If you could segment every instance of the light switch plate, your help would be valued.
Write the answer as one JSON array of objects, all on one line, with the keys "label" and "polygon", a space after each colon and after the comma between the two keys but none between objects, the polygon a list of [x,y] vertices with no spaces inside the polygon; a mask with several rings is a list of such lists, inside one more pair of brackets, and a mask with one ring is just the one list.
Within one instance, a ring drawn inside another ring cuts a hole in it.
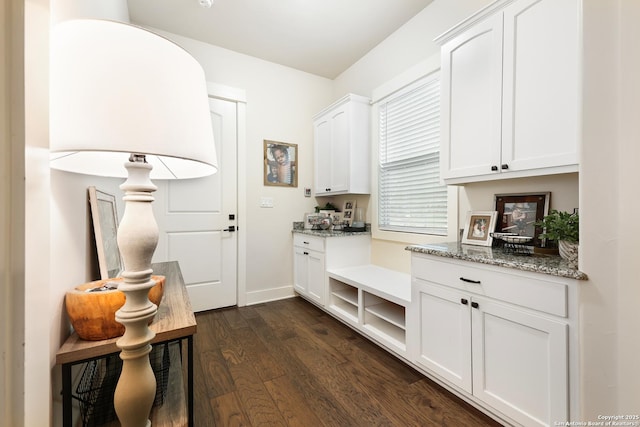
[{"label": "light switch plate", "polygon": [[274,201],[272,197],[261,197],[260,200],[260,207],[263,208],[273,208],[274,206]]}]

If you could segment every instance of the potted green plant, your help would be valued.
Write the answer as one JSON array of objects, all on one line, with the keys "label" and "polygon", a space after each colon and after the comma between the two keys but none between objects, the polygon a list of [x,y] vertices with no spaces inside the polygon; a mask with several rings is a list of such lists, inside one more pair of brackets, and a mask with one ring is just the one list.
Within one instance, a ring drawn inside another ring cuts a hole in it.
[{"label": "potted green plant", "polygon": [[542,239],[546,239],[557,242],[559,251],[561,257],[573,263],[577,263],[579,239],[579,215],[576,213],[571,213],[555,210],[551,210],[549,214],[545,216],[542,220],[535,223],[535,225],[543,228],[543,233],[538,236]]},{"label": "potted green plant", "polygon": [[315,208],[315,212],[318,213],[322,210],[333,211],[337,211],[337,209],[331,202],[327,202],[324,206],[316,206]]}]

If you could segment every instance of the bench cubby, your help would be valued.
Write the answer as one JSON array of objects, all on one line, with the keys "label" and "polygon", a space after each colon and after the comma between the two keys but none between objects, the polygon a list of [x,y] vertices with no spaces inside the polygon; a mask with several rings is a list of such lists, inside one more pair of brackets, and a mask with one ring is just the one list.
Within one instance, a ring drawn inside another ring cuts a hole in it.
[{"label": "bench cubby", "polygon": [[374,265],[368,264],[357,266],[328,270],[329,282],[329,303],[326,308],[333,315],[356,329],[373,340],[401,356],[406,356],[406,308],[410,304],[411,288],[411,280],[409,274],[399,272]]}]

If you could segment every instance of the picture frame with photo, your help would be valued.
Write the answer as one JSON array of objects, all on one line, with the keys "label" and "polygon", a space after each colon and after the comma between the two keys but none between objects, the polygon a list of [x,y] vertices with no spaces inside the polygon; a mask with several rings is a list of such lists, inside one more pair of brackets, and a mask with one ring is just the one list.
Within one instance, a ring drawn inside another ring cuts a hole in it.
[{"label": "picture frame with photo", "polygon": [[356,206],[356,201],[354,200],[346,200],[343,205],[343,209],[342,213],[343,221],[344,221],[350,226],[352,225],[353,221],[354,213]]},{"label": "picture frame with photo", "polygon": [[281,142],[268,140],[264,140],[264,186],[273,186],[298,187],[298,172],[297,168],[298,160],[298,145]]},{"label": "picture frame with photo", "polygon": [[533,240],[529,243],[540,247],[543,243],[539,237],[543,232],[542,227],[536,227],[535,223],[543,219],[549,212],[551,192],[535,192],[533,193],[509,194],[498,194],[494,195],[495,203],[495,208],[498,214],[498,218],[495,231],[503,233],[515,233],[521,236],[533,237]]},{"label": "picture frame with photo", "polygon": [[466,244],[482,246],[491,246],[493,241],[492,234],[496,225],[497,211],[468,211],[464,231],[462,236],[461,243]]}]

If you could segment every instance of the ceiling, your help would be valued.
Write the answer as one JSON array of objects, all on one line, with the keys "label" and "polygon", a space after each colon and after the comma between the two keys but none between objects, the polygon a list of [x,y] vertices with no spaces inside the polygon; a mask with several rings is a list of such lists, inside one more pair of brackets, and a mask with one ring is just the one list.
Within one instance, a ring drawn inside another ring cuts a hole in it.
[{"label": "ceiling", "polygon": [[202,7],[199,0],[128,0],[130,19],[134,24],[166,31],[307,72],[333,79],[427,6],[433,0],[215,0],[211,8]]}]

